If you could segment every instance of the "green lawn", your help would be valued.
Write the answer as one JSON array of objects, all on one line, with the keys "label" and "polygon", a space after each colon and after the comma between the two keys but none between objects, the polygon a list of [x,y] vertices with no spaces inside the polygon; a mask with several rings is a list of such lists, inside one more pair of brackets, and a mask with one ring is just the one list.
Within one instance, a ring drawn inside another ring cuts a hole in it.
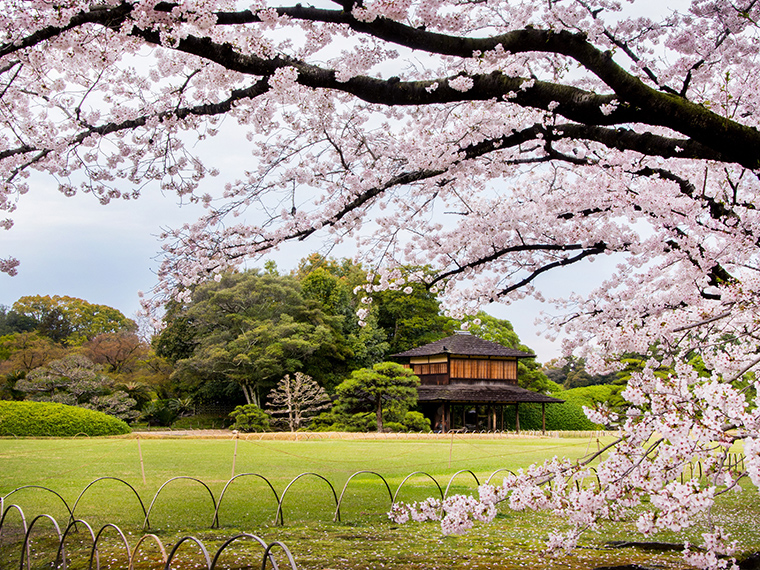
[{"label": "green lawn", "polygon": [[[132,548],[143,533],[153,533],[169,548],[183,536],[194,535],[213,553],[221,542],[239,532],[251,532],[269,541],[281,540],[290,548],[300,568],[358,569],[363,568],[585,568],[631,563],[670,568],[682,567],[679,554],[604,548],[609,539],[638,539],[629,521],[621,521],[587,537],[583,547],[564,557],[547,559],[540,551],[548,531],[562,527],[562,521],[545,514],[515,513],[503,508],[494,524],[478,526],[466,536],[443,537],[436,523],[393,525],[386,516],[392,494],[412,472],[425,472],[410,477],[398,492],[398,500],[413,501],[436,495],[450,485],[449,493],[471,492],[498,470],[519,468],[555,456],[582,457],[605,442],[593,438],[471,438],[281,441],[246,439],[132,438],[60,439],[0,439],[0,497],[22,486],[31,486],[7,496],[3,505],[19,504],[28,523],[43,512],[55,518],[63,531],[69,515],[64,499],[77,518],[86,520],[96,532],[109,522],[120,527]],[[715,514],[739,539],[742,552],[760,550],[760,538],[754,524],[760,511],[757,491],[749,490],[724,499]],[[16,509],[9,509],[2,531],[0,568],[18,568],[20,517]],[[226,552],[220,568],[259,567],[251,542],[240,542]],[[46,538],[52,534],[53,524],[45,517],[35,527],[32,558],[37,567],[48,567],[55,554],[45,554]],[[108,560],[101,556],[101,568],[126,568],[115,531],[109,528],[101,552],[114,548]],[[81,566],[75,556],[70,568],[87,568],[89,548],[81,530],[67,547],[82,557]],[[188,542],[183,547],[183,559],[171,568],[194,568],[199,549]],[[159,567],[151,545],[136,570]],[[277,502],[269,483],[283,500],[283,525],[275,524]],[[350,477],[360,471],[372,471],[353,476],[342,499],[339,522],[333,522],[337,501]],[[215,504],[219,504],[219,526],[213,529]],[[684,536],[661,536],[655,540],[682,541]],[[144,513],[150,506],[149,527],[143,532]],[[695,529],[689,537],[696,540],[703,529]],[[220,497],[234,472],[237,477]]]}]

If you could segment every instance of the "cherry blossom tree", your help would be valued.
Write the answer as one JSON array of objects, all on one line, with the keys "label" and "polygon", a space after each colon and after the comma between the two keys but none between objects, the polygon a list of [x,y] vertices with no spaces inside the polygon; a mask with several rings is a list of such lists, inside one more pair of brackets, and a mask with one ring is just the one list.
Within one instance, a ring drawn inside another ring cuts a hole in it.
[{"label": "cherry blossom tree", "polygon": [[[542,296],[535,280],[602,255],[618,263],[588,296],[570,296],[547,326],[568,333],[565,349],[585,358],[591,374],[615,367],[619,354],[645,354],[648,364],[632,376],[624,394],[631,404],[625,418],[590,410],[596,422],[619,424],[619,441],[605,452],[598,470],[601,486],[581,491],[568,481],[583,474],[583,466],[558,461],[535,467],[507,482],[502,492],[514,508],[549,508],[565,514],[573,530],[552,540],[554,546],[571,544],[578,531],[650,498],[637,526],[644,532],[684,527],[696,511],[706,512],[716,496],[748,479],[760,486],[760,443],[757,383],[760,274],[758,270],[760,134],[758,125],[758,3],[754,0],[693,0],[668,7],[608,0],[549,1],[345,0],[315,5],[189,0],[181,3],[120,0],[46,2],[5,0],[0,11],[0,205],[10,217],[18,200],[33,192],[31,174],[52,176],[64,194],[91,193],[104,203],[160,188],[208,206],[198,222],[166,232],[158,296],[189,297],[191,285],[292,241],[320,237],[332,244],[353,238],[379,269],[368,278],[367,303],[375,287],[403,290],[411,286],[394,265],[429,266],[435,273],[424,284],[443,295],[453,315],[474,310],[484,303]],[[729,544],[720,528],[706,534],[704,553],[690,553],[690,560],[709,568],[727,564],[716,555]],[[216,136],[238,160],[240,172],[225,171],[221,184],[205,141]],[[679,481],[685,464],[700,460],[714,486]],[[742,441],[747,470],[733,475],[725,469],[727,452]],[[13,274],[19,264],[11,255],[0,262],[0,270]]]}]

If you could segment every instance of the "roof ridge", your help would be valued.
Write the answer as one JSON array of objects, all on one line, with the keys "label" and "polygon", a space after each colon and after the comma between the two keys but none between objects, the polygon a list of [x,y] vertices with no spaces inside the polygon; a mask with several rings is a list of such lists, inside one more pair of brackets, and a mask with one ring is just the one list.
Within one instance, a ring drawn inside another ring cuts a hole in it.
[{"label": "roof ridge", "polygon": [[500,343],[484,339],[470,333],[471,334],[455,334],[439,340],[405,351],[391,355],[393,357],[403,357],[426,356],[441,354],[459,354],[471,356],[498,356],[520,358],[534,357],[535,354],[504,346]]}]

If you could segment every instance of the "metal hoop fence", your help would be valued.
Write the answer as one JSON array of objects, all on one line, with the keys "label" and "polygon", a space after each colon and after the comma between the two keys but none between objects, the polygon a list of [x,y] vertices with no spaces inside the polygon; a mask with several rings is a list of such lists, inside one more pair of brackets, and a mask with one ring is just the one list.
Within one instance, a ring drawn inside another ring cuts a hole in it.
[{"label": "metal hoop fence", "polygon": [[[46,487],[28,485],[17,488],[0,498],[0,506],[3,510],[0,526],[1,534],[3,521],[10,508],[21,509],[15,505],[9,505],[8,509],[3,508],[8,498],[21,490],[36,489],[52,494],[64,504],[69,517],[69,524],[75,524],[75,511],[86,494],[97,483],[108,480],[128,488],[140,508],[143,519],[142,531],[151,530],[150,519],[157,507],[159,497],[168,486],[179,480],[189,481],[205,489],[211,512],[213,512],[210,528],[220,528],[220,514],[224,498],[229,495],[232,483],[242,478],[253,477],[263,481],[273,497],[276,504],[272,524],[285,526],[283,510],[285,500],[295,483],[304,478],[309,477],[325,483],[325,492],[329,494],[334,506],[332,521],[337,522],[343,518],[341,508],[348,497],[347,491],[358,476],[369,475],[379,480],[387,492],[388,500],[388,511],[398,499],[402,490],[412,478],[416,477],[430,482],[431,490],[435,489],[442,500],[446,498],[455,480],[462,474],[469,474],[474,480],[476,487],[481,484],[478,478],[471,470],[460,470],[450,477],[444,491],[443,487],[436,478],[424,471],[416,471],[405,477],[394,492],[387,479],[377,472],[362,470],[354,473],[345,481],[339,496],[333,483],[319,473],[305,472],[293,478],[279,495],[270,479],[261,474],[255,473],[244,473],[236,475],[228,480],[217,499],[212,490],[206,483],[197,478],[185,476],[172,477],[162,484],[152,497],[147,508],[135,487],[123,480],[115,477],[102,477],[90,482],[79,494],[72,508],[58,492]],[[234,520],[227,524],[234,524]]]},{"label": "metal hoop fence", "polygon": [[[218,570],[222,555],[235,543],[246,539],[258,544],[263,550],[259,557],[250,557],[244,560],[248,567],[254,567],[253,562],[259,562],[262,570],[266,570],[268,564],[275,570],[279,570],[279,566],[274,554],[275,549],[281,550],[291,570],[297,570],[297,565],[292,554],[286,545],[279,541],[268,543],[254,534],[240,533],[229,538],[217,548],[212,558],[207,547],[200,539],[190,535],[182,537],[167,551],[167,547],[156,534],[146,534],[140,537],[132,547],[127,536],[120,527],[112,523],[105,523],[96,534],[91,525],[82,519],[71,519],[63,533],[57,521],[52,516],[45,514],[38,515],[28,525],[22,509],[17,505],[9,505],[0,519],[0,534],[2,531],[8,512],[14,510],[18,512],[24,532],[24,538],[19,548],[19,570],[31,570],[32,539],[39,521],[51,522],[57,544],[55,558],[44,566],[59,570],[66,570],[75,561],[87,563],[88,570],[101,570],[101,553],[106,549],[104,536],[110,533],[116,533],[118,545],[109,549],[123,552],[127,570],[134,570],[138,556],[144,553],[143,545],[149,542],[155,543],[163,570],[171,570],[172,563],[178,559],[181,547],[186,543],[193,543],[198,551],[193,559],[201,558],[202,567],[208,570]],[[86,559],[78,558],[66,549],[67,540],[76,529],[77,525],[85,526],[90,544],[85,555]],[[187,548],[182,548],[183,557],[187,558]]]},{"label": "metal hoop fence", "polygon": [[[10,497],[23,490],[37,490],[50,494],[63,504],[68,515],[67,526],[75,523],[77,509],[85,496],[95,485],[104,481],[111,481],[127,488],[141,512],[143,522],[142,527],[143,531],[151,529],[150,519],[157,507],[159,497],[168,486],[181,479],[199,485],[204,489],[212,515],[210,528],[219,528],[223,502],[232,491],[232,484],[244,478],[255,478],[266,484],[265,492],[270,493],[273,498],[273,524],[285,526],[283,510],[285,500],[294,485],[303,478],[312,478],[324,483],[324,492],[328,494],[334,507],[331,518],[335,522],[341,521],[343,517],[341,509],[348,497],[347,491],[358,476],[368,476],[379,480],[387,492],[388,500],[388,511],[398,501],[402,491],[413,478],[429,482],[431,494],[437,494],[442,501],[447,498],[454,482],[463,475],[471,477],[477,488],[482,484],[474,472],[463,468],[449,477],[445,489],[437,479],[425,471],[415,471],[406,476],[393,492],[387,478],[376,472],[365,470],[355,472],[345,481],[339,496],[333,483],[320,474],[312,472],[301,473],[288,482],[282,493],[278,493],[273,483],[264,475],[257,473],[243,473],[235,475],[226,482],[218,498],[207,484],[198,478],[185,476],[172,477],[162,484],[152,497],[147,508],[143,499],[135,487],[122,479],[114,477],[100,477],[87,484],[77,497],[72,506],[55,490],[40,485],[27,485],[21,486],[0,497],[0,534],[9,509],[21,510],[17,505],[6,506]],[[724,466],[730,473],[741,473],[745,468],[745,459],[743,454],[728,454]],[[686,478],[703,477],[703,468],[700,462],[685,464],[680,476],[682,483]],[[485,479],[485,484],[491,484],[492,479],[499,473],[507,473],[514,476],[513,471],[503,468],[495,471]],[[589,476],[598,486],[600,483],[596,471],[592,466],[589,470]],[[235,524],[234,519],[226,524]],[[309,500],[313,502],[313,494]]]}]

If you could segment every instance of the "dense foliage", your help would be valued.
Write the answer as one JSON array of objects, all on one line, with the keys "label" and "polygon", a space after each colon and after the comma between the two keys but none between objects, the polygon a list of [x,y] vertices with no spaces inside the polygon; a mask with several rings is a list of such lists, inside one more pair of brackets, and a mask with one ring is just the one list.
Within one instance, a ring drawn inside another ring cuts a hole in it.
[{"label": "dense foliage", "polygon": [[[582,407],[575,402],[567,401],[560,405],[548,405],[545,409],[546,431],[571,431],[576,430],[580,431],[604,429],[604,427],[590,421],[585,415]],[[542,408],[540,404],[532,403],[520,403],[519,408],[520,431],[542,432],[543,426]],[[516,430],[516,419],[514,406],[508,406],[505,412],[504,421],[505,429],[509,431]],[[555,397],[564,397],[563,393]]]},{"label": "dense foliage", "polygon": [[104,333],[114,333],[122,331],[132,331],[136,329],[135,322],[125,317],[120,311],[105,305],[93,304],[81,299],[67,296],[46,296],[37,295],[21,297],[13,304],[12,312],[33,321],[38,332],[54,341],[67,345],[79,345]]},{"label": "dense foliage", "polygon": [[258,405],[283,375],[303,371],[322,381],[326,371],[334,367],[344,367],[350,351],[332,316],[325,313],[317,303],[303,297],[299,282],[292,277],[253,271],[225,274],[194,289],[186,307],[173,317],[180,319],[191,339],[192,350],[187,356],[176,361],[174,378],[186,390],[202,394],[210,389],[209,383],[213,381],[227,398],[243,395],[247,403]]},{"label": "dense foliage", "polygon": [[102,368],[82,355],[70,355],[33,370],[15,384],[15,390],[27,393],[27,399],[31,401],[40,401],[55,402],[97,410],[127,421],[136,419],[140,414],[136,408],[137,402],[117,386],[116,381],[102,372]]},{"label": "dense foliage", "polygon": [[117,435],[125,434],[130,432],[129,426],[123,421],[103,413],[78,407],[55,403],[0,401],[0,436],[33,437],[47,436],[54,437],[70,437],[80,435],[96,436]]},{"label": "dense foliage", "polygon": [[[610,408],[620,411],[624,410],[624,401],[620,395],[625,386],[618,385],[597,385],[557,391],[550,395],[565,401],[563,404],[554,404],[545,406],[546,429],[550,431],[596,430],[605,429],[609,426],[592,422],[585,413],[584,408],[595,410],[601,407]],[[519,407],[520,430],[531,430],[538,431],[542,429],[542,408],[540,404],[528,403],[521,403]],[[505,428],[513,431],[516,427],[514,407],[509,407],[505,414]]]},{"label": "dense foliage", "polygon": [[[462,323],[443,315],[438,297],[417,284],[405,290],[379,292],[369,303],[361,285],[366,279],[366,270],[349,260],[338,260],[312,255],[303,259],[292,274],[282,276],[271,263],[264,271],[252,270],[219,274],[187,291],[182,300],[170,303],[164,318],[165,327],[153,343],[158,354],[170,360],[175,366],[173,380],[182,392],[198,401],[243,401],[264,404],[263,398],[285,374],[305,373],[331,393],[354,370],[373,366],[395,351],[421,345],[450,335]],[[529,350],[521,344],[508,321],[482,315],[482,324],[472,327],[474,333],[516,348]],[[528,389],[546,391],[546,380],[534,360],[520,364],[520,379]]]},{"label": "dense foliage", "polygon": [[549,380],[562,386],[567,389],[602,384],[621,383],[619,373],[616,371],[603,374],[590,374],[586,368],[584,358],[570,357],[561,360],[561,362],[554,361],[546,363],[543,368],[543,371]]},{"label": "dense foliage", "polygon": [[7,335],[13,333],[29,332],[35,330],[37,323],[33,318],[18,313],[12,309],[4,305],[0,305],[0,336]]}]

